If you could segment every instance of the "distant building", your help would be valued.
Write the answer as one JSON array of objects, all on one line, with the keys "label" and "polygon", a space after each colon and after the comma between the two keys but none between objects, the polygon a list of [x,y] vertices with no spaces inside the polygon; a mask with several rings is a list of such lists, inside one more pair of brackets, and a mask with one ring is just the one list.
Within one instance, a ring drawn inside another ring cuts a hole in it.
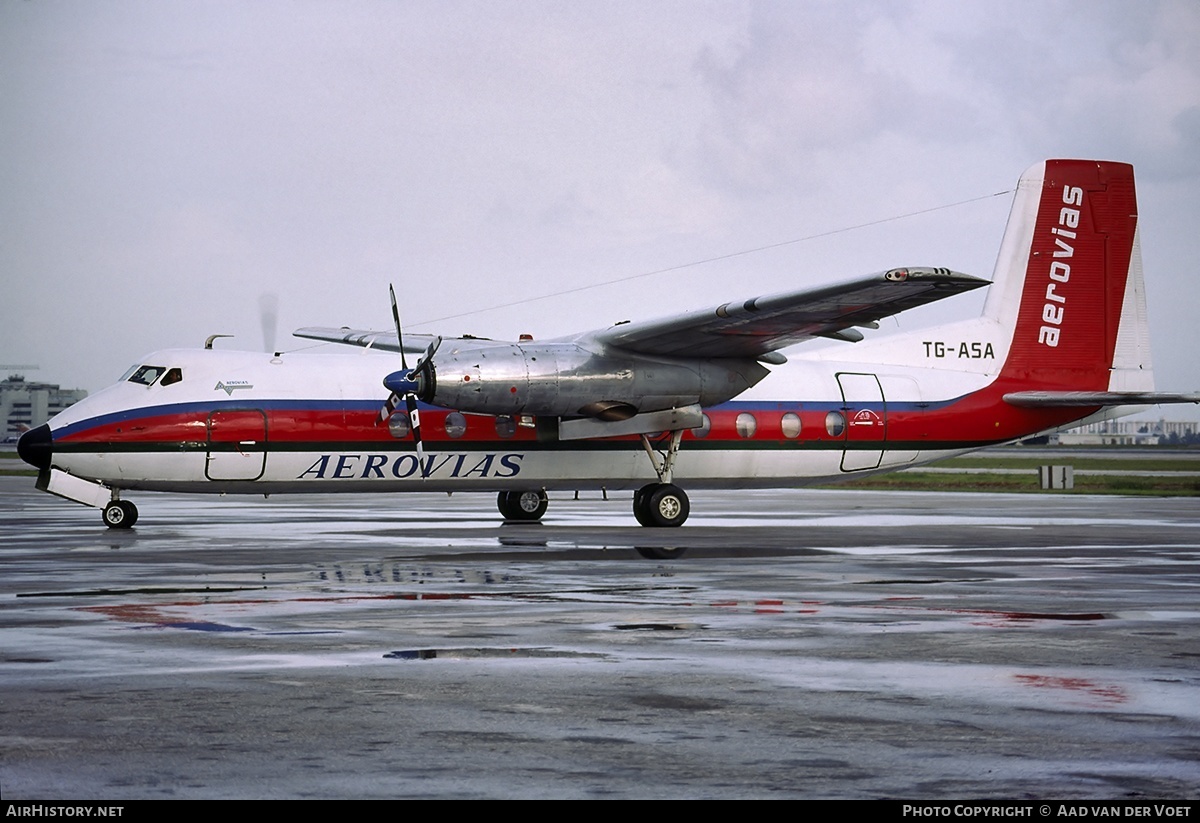
[{"label": "distant building", "polygon": [[1200,434],[1200,423],[1193,421],[1167,421],[1161,419],[1157,421],[1135,420],[1109,420],[1078,427],[1059,433],[1057,442],[1063,445],[1158,445],[1168,443],[1186,443],[1195,441]]},{"label": "distant building", "polygon": [[4,425],[4,440],[14,439],[25,430],[41,425],[58,413],[85,397],[88,393],[83,390],[64,390],[54,384],[27,381],[21,375],[11,375],[0,383],[0,417]]}]

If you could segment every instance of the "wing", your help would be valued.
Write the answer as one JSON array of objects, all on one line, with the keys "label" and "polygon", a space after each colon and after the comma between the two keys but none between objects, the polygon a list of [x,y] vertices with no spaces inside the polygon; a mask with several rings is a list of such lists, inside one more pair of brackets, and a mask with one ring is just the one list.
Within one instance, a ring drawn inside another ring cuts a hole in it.
[{"label": "wing", "polygon": [[[294,331],[293,336],[302,338],[356,346],[383,351],[399,352],[395,331],[377,331],[354,329],[346,327],[335,328],[329,327],[304,327]],[[406,353],[419,355],[424,353],[437,337],[433,335],[404,333],[404,349]],[[493,342],[482,338],[453,338],[466,339],[482,344]]]},{"label": "wing", "polygon": [[[713,309],[689,312],[666,318],[620,324],[591,334],[599,342],[634,352],[653,355],[703,357],[757,357],[815,337],[855,341],[863,338],[856,326],[873,327],[878,319],[990,284],[986,280],[941,268],[894,269],[836,285],[753,298],[745,301],[725,303]],[[309,327],[297,329],[293,336],[394,352],[399,350],[394,333],[347,328]],[[424,352],[435,337],[428,335],[405,335],[405,352],[417,354]],[[463,337],[475,346],[505,345],[485,338]]]},{"label": "wing", "polygon": [[741,302],[726,303],[712,309],[685,313],[672,317],[617,325],[594,334],[603,343],[639,353],[669,356],[722,357],[755,357],[816,337],[856,341],[863,338],[854,326],[875,327],[875,320],[990,284],[987,280],[941,268],[894,269],[837,285],[759,297]]}]

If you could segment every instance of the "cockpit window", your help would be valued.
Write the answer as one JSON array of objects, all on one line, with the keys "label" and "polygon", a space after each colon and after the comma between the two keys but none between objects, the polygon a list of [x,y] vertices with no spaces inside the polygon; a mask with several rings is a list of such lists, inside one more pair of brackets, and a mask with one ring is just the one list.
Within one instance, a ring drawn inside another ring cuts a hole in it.
[{"label": "cockpit window", "polygon": [[166,370],[164,367],[147,365],[137,367],[127,381],[149,386],[153,385]]},{"label": "cockpit window", "polygon": [[169,368],[159,384],[162,386],[167,386],[179,382],[183,379],[181,369],[177,367]]}]

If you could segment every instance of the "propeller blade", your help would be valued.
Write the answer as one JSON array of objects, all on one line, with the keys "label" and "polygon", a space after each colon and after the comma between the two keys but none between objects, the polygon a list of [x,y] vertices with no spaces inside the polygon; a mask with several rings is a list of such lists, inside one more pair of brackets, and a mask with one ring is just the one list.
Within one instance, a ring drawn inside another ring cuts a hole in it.
[{"label": "propeller blade", "polygon": [[260,294],[258,302],[259,306],[260,318],[263,334],[264,351],[270,353],[275,351],[276,335],[278,318],[279,298],[277,293],[272,292]]},{"label": "propeller blade", "polygon": [[425,366],[441,344],[441,337],[436,338],[430,345],[411,371],[408,367],[403,342],[402,329],[394,287],[389,283],[389,293],[402,364],[402,371],[388,375],[384,381],[385,387],[389,388],[391,393],[380,414],[377,424],[387,421],[395,411],[402,397],[405,403],[409,420],[409,429],[414,441],[417,459],[423,481],[428,475],[420,429],[420,421],[417,394],[417,383],[420,370]]},{"label": "propeller blade", "polygon": [[422,368],[429,362],[440,346],[442,342],[442,338],[439,334],[422,355],[414,369],[414,374],[419,373]]},{"label": "propeller blade", "polygon": [[402,363],[404,370],[408,369],[403,345],[402,330],[396,298],[393,285],[389,284],[389,291],[391,303],[391,307],[395,325]]},{"label": "propeller blade", "polygon": [[397,394],[391,393],[379,413],[374,424],[377,426],[387,422],[398,406],[401,399]]},{"label": "propeller blade", "polygon": [[[408,369],[403,347],[402,329],[394,287],[389,283],[389,292],[392,312],[398,340],[403,369],[401,373],[401,379],[407,379]],[[388,420],[399,404],[401,399],[398,389],[394,389],[388,385],[388,380],[392,379],[394,375],[390,375],[385,380],[385,386],[392,390],[388,399],[380,411],[375,424],[380,425]]]},{"label": "propeller blade", "polygon": [[405,397],[410,424],[410,431],[414,440],[418,464],[420,468],[422,479],[427,478],[427,467],[424,458],[424,454],[420,429],[420,420],[417,405],[417,398],[412,393]]}]

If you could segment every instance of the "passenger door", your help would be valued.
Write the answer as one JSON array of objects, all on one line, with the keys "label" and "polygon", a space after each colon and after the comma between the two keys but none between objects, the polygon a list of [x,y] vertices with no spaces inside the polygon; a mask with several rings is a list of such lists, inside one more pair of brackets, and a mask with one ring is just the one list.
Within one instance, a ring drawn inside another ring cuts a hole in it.
[{"label": "passenger door", "polygon": [[861,373],[839,373],[837,377],[843,398],[847,430],[841,466],[842,471],[856,471],[878,468],[881,464],[886,438],[886,406],[882,388],[876,375]]},{"label": "passenger door", "polygon": [[265,412],[259,409],[221,410],[211,412],[207,420],[208,448],[205,473],[209,480],[256,480],[262,477],[265,470],[267,435],[267,421]]}]

